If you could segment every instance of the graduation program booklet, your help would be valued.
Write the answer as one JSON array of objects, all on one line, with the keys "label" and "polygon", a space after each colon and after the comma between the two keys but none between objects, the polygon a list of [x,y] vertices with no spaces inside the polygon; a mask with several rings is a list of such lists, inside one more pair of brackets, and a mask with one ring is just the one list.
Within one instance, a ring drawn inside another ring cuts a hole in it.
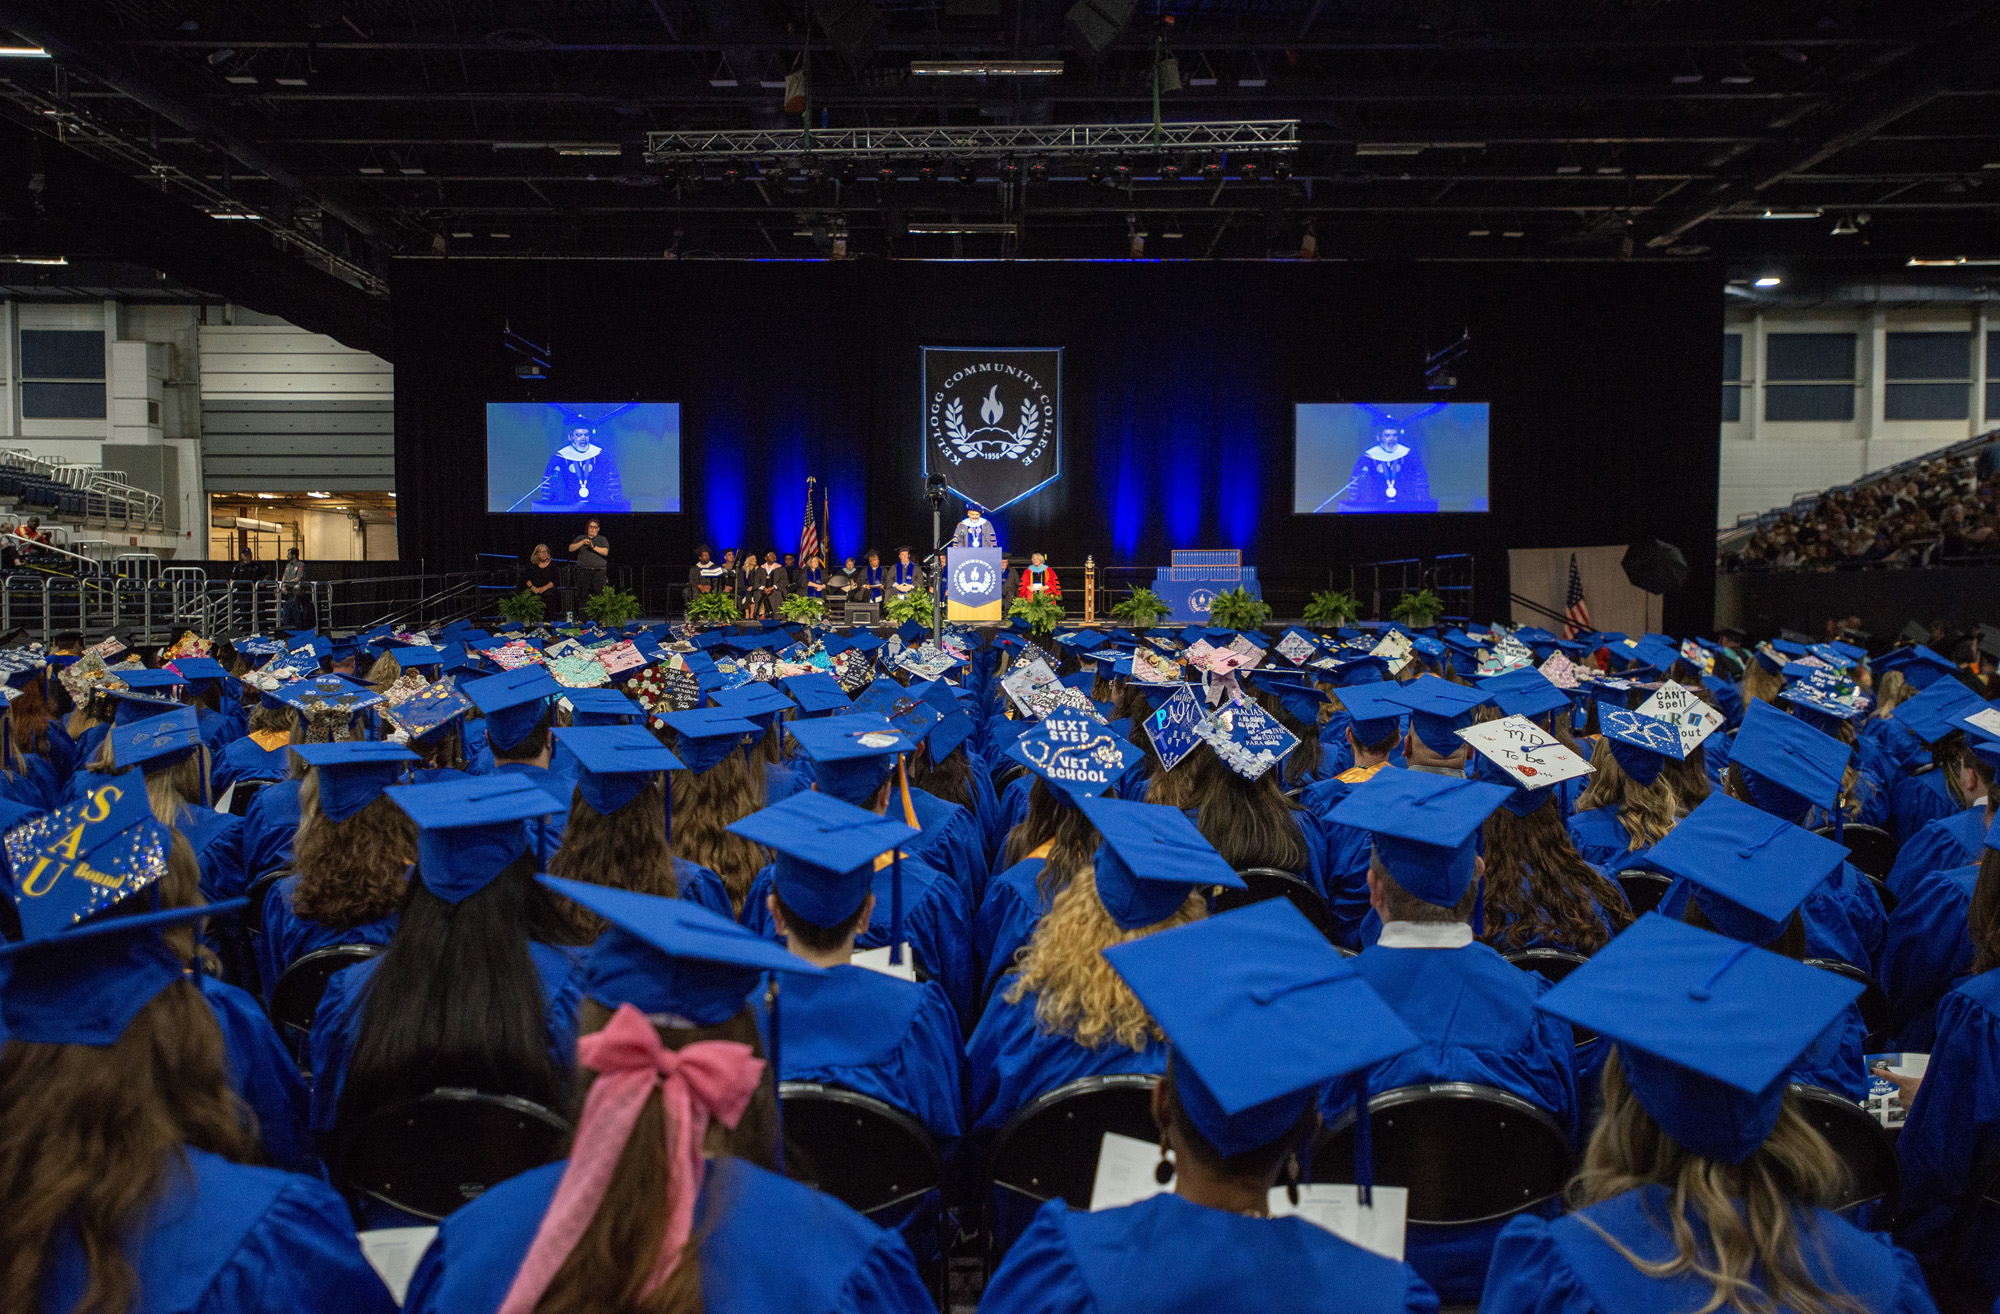
[{"label": "graduation program booklet", "polygon": [[1272,1218],[1296,1214],[1355,1245],[1400,1263],[1404,1258],[1408,1188],[1377,1185],[1372,1188],[1372,1206],[1361,1206],[1358,1185],[1312,1183],[1299,1186],[1300,1204],[1291,1205],[1286,1187],[1273,1187],[1269,1194],[1267,1207]]}]

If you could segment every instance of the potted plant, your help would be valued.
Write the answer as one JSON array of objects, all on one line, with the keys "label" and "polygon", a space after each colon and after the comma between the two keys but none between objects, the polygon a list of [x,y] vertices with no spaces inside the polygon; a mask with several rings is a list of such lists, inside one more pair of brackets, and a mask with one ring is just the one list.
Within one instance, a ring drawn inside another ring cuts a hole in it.
[{"label": "potted plant", "polygon": [[741,619],[741,612],[734,597],[720,592],[710,592],[696,595],[687,602],[686,616],[689,623],[704,625],[722,625],[733,624]]},{"label": "potted plant", "polygon": [[887,620],[900,624],[915,621],[928,627],[933,624],[935,601],[930,591],[913,591],[888,598],[884,608],[884,614]]},{"label": "potted plant", "polygon": [[823,598],[806,594],[788,594],[780,603],[780,612],[785,620],[810,625],[823,623],[826,612],[826,606]]},{"label": "potted plant", "polygon": [[1444,612],[1444,601],[1429,588],[1423,588],[1405,595],[1392,607],[1391,618],[1413,629],[1419,630],[1433,627]]},{"label": "potted plant", "polygon": [[1031,632],[1040,635],[1049,635],[1065,616],[1065,610],[1059,602],[1044,595],[1031,596],[1012,600],[1007,613],[1010,619],[1025,619],[1029,624]]},{"label": "potted plant", "polygon": [[588,619],[607,629],[616,629],[639,617],[641,609],[638,599],[633,593],[607,585],[585,599],[582,612]]},{"label": "potted plant", "polygon": [[1359,602],[1354,596],[1344,591],[1328,589],[1316,592],[1305,608],[1302,617],[1307,623],[1321,629],[1335,629],[1358,617],[1360,609]]},{"label": "potted plant", "polygon": [[538,625],[543,619],[545,612],[545,601],[543,596],[524,588],[519,592],[501,599],[497,609],[502,620],[528,626]]},{"label": "potted plant", "polygon": [[1240,586],[1236,589],[1216,595],[1211,609],[1210,624],[1215,627],[1241,631],[1259,629],[1270,616],[1271,607],[1260,599],[1248,594],[1246,590]]},{"label": "potted plant", "polygon": [[1154,627],[1163,618],[1171,614],[1171,608],[1160,595],[1151,589],[1143,586],[1135,586],[1128,597],[1114,605],[1109,612],[1112,618],[1139,629]]}]

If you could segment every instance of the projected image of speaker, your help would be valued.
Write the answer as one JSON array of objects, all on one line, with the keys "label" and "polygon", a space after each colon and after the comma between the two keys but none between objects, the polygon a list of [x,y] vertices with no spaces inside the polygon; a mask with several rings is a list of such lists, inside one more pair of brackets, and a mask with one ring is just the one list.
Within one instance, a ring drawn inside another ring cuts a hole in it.
[{"label": "projected image of speaker", "polygon": [[1489,405],[1482,403],[1419,402],[1415,403],[1310,403],[1295,406],[1295,514],[1418,514],[1487,511]]},{"label": "projected image of speaker", "polygon": [[1136,6],[1136,0],[1081,0],[1067,12],[1066,26],[1072,42],[1080,52],[1091,58],[1100,55],[1114,43],[1131,19]]},{"label": "projected image of speaker", "polygon": [[487,463],[488,511],[495,513],[673,513],[681,510],[679,403],[512,402],[487,404]]}]

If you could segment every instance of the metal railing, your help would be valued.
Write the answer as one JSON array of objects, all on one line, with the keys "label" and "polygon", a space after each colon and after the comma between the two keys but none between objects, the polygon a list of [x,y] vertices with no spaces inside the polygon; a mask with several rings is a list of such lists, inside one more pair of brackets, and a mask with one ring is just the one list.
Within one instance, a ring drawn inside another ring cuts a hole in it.
[{"label": "metal railing", "polygon": [[118,473],[88,464],[43,458],[23,449],[10,449],[0,454],[0,465],[83,494],[83,519],[107,528],[115,522],[125,528],[164,528],[164,496],[129,484]]}]

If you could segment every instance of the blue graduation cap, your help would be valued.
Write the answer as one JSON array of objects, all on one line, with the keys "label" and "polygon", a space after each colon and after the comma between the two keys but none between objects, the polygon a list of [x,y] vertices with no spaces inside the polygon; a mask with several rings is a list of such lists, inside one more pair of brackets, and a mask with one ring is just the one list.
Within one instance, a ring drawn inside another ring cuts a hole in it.
[{"label": "blue graduation cap", "polygon": [[165,876],[170,833],[154,818],[144,785],[139,780],[99,776],[103,782],[87,789],[82,799],[24,822],[7,833],[6,849],[15,879],[15,894],[24,938],[32,942],[59,935]]},{"label": "blue graduation cap", "polygon": [[568,803],[546,794],[524,775],[494,774],[417,785],[391,786],[385,792],[418,826],[417,875],[429,892],[453,906],[484,889],[510,864],[531,851],[526,820],[568,811]]},{"label": "blue graduation cap", "polygon": [[572,726],[580,728],[627,725],[636,723],[636,719],[644,715],[644,710],[629,696],[619,689],[608,687],[567,689],[563,695],[572,707]]},{"label": "blue graduation cap", "polygon": [[818,790],[855,805],[868,803],[895,766],[897,755],[914,750],[915,744],[880,715],[858,711],[849,715],[793,723],[792,734],[799,751],[815,764],[814,779]]},{"label": "blue graduation cap", "polygon": [[796,705],[773,685],[766,683],[750,683],[738,687],[716,690],[711,696],[719,707],[734,714],[754,721],[766,731],[781,714]]},{"label": "blue graduation cap", "polygon": [[1300,739],[1259,705],[1247,700],[1231,700],[1215,708],[1209,716],[1196,724],[1195,733],[1212,748],[1224,765],[1246,780],[1256,780],[1275,767],[1299,745]]},{"label": "blue graduation cap", "polygon": [[852,702],[833,676],[819,672],[789,677],[783,681],[784,687],[804,716],[841,712],[852,707]]},{"label": "blue graduation cap", "polygon": [[206,686],[228,678],[228,672],[220,663],[209,657],[190,656],[174,659],[171,665],[190,686]]},{"label": "blue graduation cap", "polygon": [[1418,739],[1435,754],[1448,757],[1463,746],[1455,731],[1471,726],[1475,709],[1489,701],[1489,695],[1483,690],[1454,684],[1438,676],[1427,674],[1408,684],[1397,686],[1388,691],[1388,696],[1412,712],[1412,728]]},{"label": "blue graduation cap", "polygon": [[697,649],[704,650],[712,649],[726,643],[730,637],[726,632],[711,630],[694,636],[690,641]]},{"label": "blue graduation cap", "polygon": [[553,701],[565,692],[543,666],[536,665],[505,672],[473,683],[466,692],[485,718],[487,738],[495,752],[503,756],[526,740],[548,713]]},{"label": "blue graduation cap", "polygon": [[1612,755],[1624,772],[1642,786],[1651,785],[1664,769],[1667,762],[1683,760],[1685,756],[1678,730],[1668,722],[1639,711],[1616,707],[1600,707],[1599,728]]},{"label": "blue graduation cap", "polygon": [[128,726],[182,709],[185,705],[173,700],[127,691],[112,691],[111,696],[114,702],[113,719],[114,726]]},{"label": "blue graduation cap", "polygon": [[419,755],[397,744],[374,741],[349,741],[294,745],[292,751],[317,772],[320,811],[330,822],[339,823],[366,807],[403,776],[411,763],[421,762]]},{"label": "blue graduation cap", "polygon": [[1401,728],[1408,708],[1394,696],[1394,687],[1385,685],[1359,685],[1344,687],[1339,694],[1340,701],[1351,718],[1354,738],[1363,745],[1376,745]]},{"label": "blue graduation cap", "polygon": [[1073,801],[1102,837],[1093,864],[1098,898],[1114,922],[1125,931],[1153,925],[1172,917],[1196,889],[1218,886],[1233,889],[1247,888],[1242,880],[1180,809],[1141,802],[1080,795]]},{"label": "blue graduation cap", "polygon": [[975,734],[976,726],[971,716],[962,711],[954,711],[943,716],[929,730],[925,741],[932,763],[941,763]]},{"label": "blue graduation cap", "polygon": [[686,768],[699,775],[717,766],[748,739],[761,733],[755,723],[722,709],[706,708],[673,712],[655,718],[675,732],[678,754]]},{"label": "blue graduation cap", "polygon": [[928,627],[915,620],[903,622],[894,633],[907,645],[918,641],[930,631]]},{"label": "blue graduation cap", "polygon": [[[1107,948],[1103,954],[1169,1039],[1175,1096],[1195,1129],[1223,1157],[1270,1145],[1300,1124],[1327,1082],[1368,1069],[1418,1046],[1420,1041],[1359,974],[1289,901],[1275,898]],[[1357,1152],[1363,1191],[1372,1185],[1372,1165]],[[1364,1099],[1359,1116],[1364,1125],[1368,1117]]]},{"label": "blue graduation cap", "polygon": [[1082,799],[1101,794],[1144,756],[1142,751],[1114,732],[1069,709],[1060,708],[1023,731],[1005,751],[1004,755],[1028,768],[1043,779],[1059,801],[1075,806]]},{"label": "blue graduation cap", "polygon": [[[1972,723],[1968,717],[1959,717],[1954,724],[1965,733],[1968,750],[1978,757],[1996,772],[2000,772],[2000,738],[1991,731]],[[2000,711],[2000,700],[1985,705],[1987,709]]]},{"label": "blue graduation cap", "polygon": [[1911,686],[1921,691],[1956,672],[1956,665],[1925,645],[1918,644],[1906,647],[1899,647],[1871,661],[1871,667],[1877,676],[1893,671],[1900,672]]},{"label": "blue graduation cap", "polygon": [[1840,869],[1847,857],[1847,847],[1719,792],[1713,793],[1647,853],[1648,864],[1689,880],[1696,888],[1692,896],[1717,930],[1729,937],[1762,946],[1779,938],[1793,912],[1813,890]]},{"label": "blue graduation cap", "polygon": [[200,749],[202,742],[196,712],[190,707],[177,707],[171,711],[131,724],[114,726],[109,736],[113,766],[121,771],[133,765],[160,769],[173,765]]},{"label": "blue graduation cap", "polygon": [[435,668],[441,668],[446,656],[438,648],[422,645],[404,645],[392,648],[389,652],[404,670]]},{"label": "blue graduation cap", "polygon": [[1956,718],[1977,712],[1984,704],[1977,694],[1956,679],[1934,683],[1890,711],[1889,718],[1911,731],[1924,744],[1933,744],[1950,735]]},{"label": "blue graduation cap", "polygon": [[189,678],[171,669],[132,668],[112,670],[110,674],[121,681],[129,690],[163,699],[171,700],[171,690],[189,683]]},{"label": "blue graduation cap", "polygon": [[412,740],[421,741],[450,727],[472,710],[471,701],[448,680],[432,684],[385,710],[384,715],[407,734]]},{"label": "blue graduation cap", "polygon": [[1094,630],[1071,630],[1055,635],[1055,642],[1080,653],[1097,648],[1105,642],[1105,636]]},{"label": "blue graduation cap", "polygon": [[1853,720],[1864,715],[1864,708],[1832,696],[1831,691],[1815,683],[1799,680],[1787,686],[1779,697],[1791,706],[1795,714],[1816,728],[1831,735],[1841,723]]},{"label": "blue graduation cap", "polygon": [[1456,908],[1474,877],[1476,838],[1486,817],[1505,802],[1512,790],[1502,786],[1406,770],[1387,770],[1354,789],[1328,813],[1329,820],[1371,832],[1376,857],[1400,885],[1420,900],[1446,908]]},{"label": "blue graduation cap", "polygon": [[1308,727],[1316,725],[1323,705],[1329,701],[1329,696],[1311,685],[1273,673],[1252,672],[1252,683],[1275,698],[1287,713]]},{"label": "blue graduation cap", "polygon": [[1523,668],[1520,674],[1526,678],[1507,680],[1505,676],[1482,682],[1481,687],[1489,691],[1495,704],[1504,715],[1534,718],[1569,709],[1572,705],[1568,692],[1556,685],[1545,676],[1531,668]]},{"label": "blue graduation cap", "polygon": [[612,1008],[628,1004],[653,1017],[677,1019],[676,1025],[703,1027],[720,1025],[740,1012],[765,971],[818,974],[821,970],[771,941],[693,902],[545,875],[537,877],[544,886],[604,918],[610,925],[583,962],[582,994]]},{"label": "blue graduation cap", "polygon": [[654,774],[681,769],[684,763],[649,731],[639,725],[602,725],[559,729],[553,734],[578,762],[577,787],[587,805],[606,816],[631,802]]},{"label": "blue graduation cap", "polygon": [[1740,1164],[1762,1145],[1778,1121],[1791,1069],[1796,1061],[1863,992],[1863,984],[1649,912],[1537,1001],[1540,1009],[1615,1042],[1628,1084],[1642,1107],[1667,1134],[1693,1154]]},{"label": "blue graduation cap", "polygon": [[301,712],[308,712],[320,707],[353,713],[384,702],[382,695],[367,686],[339,674],[322,674],[281,685],[269,695],[282,705]]},{"label": "blue graduation cap", "polygon": [[901,961],[900,859],[895,850],[922,834],[919,829],[811,790],[794,795],[726,827],[731,832],[774,851],[772,883],[784,905],[820,928],[836,926],[855,915],[870,891],[880,856],[893,854],[892,958]]},{"label": "blue graduation cap", "polygon": [[1738,768],[1754,805],[1766,812],[1796,823],[1814,806],[1834,812],[1852,750],[1845,743],[1758,699],[1748,706],[1732,747],[1731,761]]}]

